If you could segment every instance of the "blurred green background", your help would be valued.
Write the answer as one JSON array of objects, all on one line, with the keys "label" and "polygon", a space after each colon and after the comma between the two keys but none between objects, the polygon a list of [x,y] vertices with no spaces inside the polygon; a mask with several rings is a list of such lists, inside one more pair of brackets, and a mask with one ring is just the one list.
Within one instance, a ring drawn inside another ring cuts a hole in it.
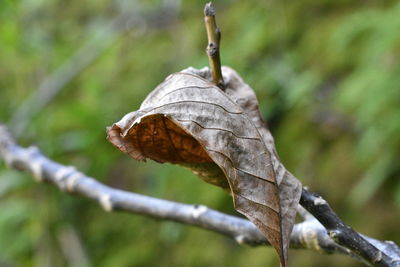
[{"label": "blurred green background", "polygon": [[[222,63],[236,69],[257,93],[262,111],[276,140],[277,149],[284,164],[309,188],[324,195],[341,217],[358,231],[383,240],[389,239],[399,243],[400,201],[400,4],[396,1],[326,1],[316,0],[282,1],[227,1],[216,1],[218,23],[222,31]],[[206,38],[202,14],[204,1],[71,0],[67,1],[35,0],[1,0],[0,10],[0,121],[7,123],[22,145],[36,145],[49,157],[64,164],[77,166],[81,171],[111,186],[144,194],[186,203],[203,204],[226,213],[235,214],[229,196],[221,190],[206,184],[186,170],[169,164],[138,163],[121,153],[105,140],[105,127],[120,119],[123,114],[137,109],[147,94],[169,74],[190,66],[200,68],[209,64],[205,52]],[[237,245],[234,241],[214,233],[192,227],[124,213],[106,213],[95,203],[80,197],[65,194],[50,186],[36,183],[30,176],[9,169],[0,161],[0,266],[279,266],[273,249],[265,247],[252,248]],[[290,266],[363,266],[347,257],[334,255],[319,255],[310,251],[290,250]]]}]

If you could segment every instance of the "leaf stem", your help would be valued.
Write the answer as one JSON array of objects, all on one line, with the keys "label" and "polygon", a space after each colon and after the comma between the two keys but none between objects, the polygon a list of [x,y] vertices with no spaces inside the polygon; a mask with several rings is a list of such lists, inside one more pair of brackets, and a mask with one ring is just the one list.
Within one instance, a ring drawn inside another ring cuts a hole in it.
[{"label": "leaf stem", "polygon": [[212,78],[214,83],[223,90],[225,89],[225,85],[223,79],[221,69],[221,62],[220,58],[219,49],[221,34],[220,30],[217,26],[215,17],[216,11],[211,1],[205,5],[204,12],[205,17],[204,18],[206,30],[207,31],[208,43],[206,50],[207,54],[209,58],[209,63],[211,67]]}]

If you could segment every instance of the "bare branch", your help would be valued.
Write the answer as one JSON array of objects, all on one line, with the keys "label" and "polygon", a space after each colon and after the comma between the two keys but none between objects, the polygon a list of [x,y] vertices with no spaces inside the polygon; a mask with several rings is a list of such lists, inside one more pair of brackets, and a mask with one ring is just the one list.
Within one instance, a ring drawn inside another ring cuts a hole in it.
[{"label": "bare branch", "polygon": [[[170,220],[198,227],[216,232],[232,238],[240,244],[245,244],[253,246],[269,245],[259,230],[248,220],[218,212],[201,205],[189,205],[151,197],[115,189],[101,183],[70,166],[64,166],[45,157],[36,147],[22,148],[15,143],[5,126],[0,123],[0,155],[10,167],[30,173],[39,182],[48,182],[53,184],[63,191],[75,193],[98,202],[105,211],[121,211],[149,216],[154,218]],[[360,254],[338,244],[328,235],[328,231],[310,214],[303,210],[301,213],[305,221],[295,225],[291,237],[291,247],[312,250],[321,253],[338,253],[348,255],[362,261],[366,262]],[[374,265],[379,266],[399,266],[400,250],[397,245],[389,241],[384,242],[363,236],[382,252],[382,258],[388,261],[390,265]],[[313,209],[306,206],[312,213]],[[319,220],[319,215],[315,215]]]},{"label": "bare branch", "polygon": [[400,266],[400,255],[396,255],[390,256],[393,251],[387,250],[387,246],[384,245],[385,242],[375,243],[374,245],[365,238],[343,222],[331,208],[326,200],[319,195],[314,193],[310,193],[307,189],[303,188],[300,204],[312,214],[326,229],[329,235],[336,243],[349,249],[356,255],[363,259],[367,262],[374,266]]},{"label": "bare branch", "polygon": [[204,12],[205,17],[204,17],[208,40],[208,44],[206,50],[209,60],[209,64],[210,64],[213,82],[220,88],[224,90],[225,86],[221,70],[221,63],[219,50],[221,34],[220,30],[216,24],[215,13],[215,9],[211,1],[205,5]]}]

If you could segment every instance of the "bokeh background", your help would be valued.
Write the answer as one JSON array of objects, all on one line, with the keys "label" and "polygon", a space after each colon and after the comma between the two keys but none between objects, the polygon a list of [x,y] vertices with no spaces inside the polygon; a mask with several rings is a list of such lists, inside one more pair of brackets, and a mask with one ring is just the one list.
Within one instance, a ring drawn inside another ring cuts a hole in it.
[{"label": "bokeh background", "polygon": [[[341,217],[358,231],[383,240],[389,239],[399,243],[400,201],[400,4],[396,1],[327,1],[315,0],[281,1],[226,1],[216,1],[218,23],[222,31],[222,63],[236,69],[257,93],[262,111],[276,140],[277,149],[284,164],[309,188],[324,195]],[[87,174],[113,187],[180,202],[202,204],[230,214],[238,214],[233,210],[230,197],[221,190],[206,184],[186,170],[169,164],[138,163],[118,151],[105,140],[105,128],[128,112],[136,110],[147,94],[169,74],[190,66],[201,68],[209,63],[205,54],[206,38],[202,14],[204,1],[73,0],[65,1],[37,0],[1,0],[0,8],[0,121],[7,123],[21,145],[37,145],[46,155],[62,163],[75,166]],[[234,241],[214,233],[192,227],[124,213],[106,213],[92,201],[62,193],[51,186],[34,182],[30,176],[9,169],[0,161],[0,266],[279,266],[273,249],[266,247],[251,248],[237,245]],[[290,266],[363,266],[347,257],[334,255],[322,255],[302,250],[290,250]]]}]

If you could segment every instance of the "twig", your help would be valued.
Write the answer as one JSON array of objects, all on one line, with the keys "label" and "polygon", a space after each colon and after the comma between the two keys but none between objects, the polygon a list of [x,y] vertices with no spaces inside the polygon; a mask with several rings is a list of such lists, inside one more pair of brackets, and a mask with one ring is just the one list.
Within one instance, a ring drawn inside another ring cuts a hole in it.
[{"label": "twig", "polygon": [[307,189],[303,188],[300,204],[310,212],[326,229],[330,237],[338,244],[350,249],[355,254],[362,258],[374,266],[396,266],[400,265],[400,260],[399,255],[395,258],[389,256],[387,252],[379,249],[364,238],[341,220],[331,208],[326,200],[319,195],[314,193],[310,193]]},{"label": "twig", "polygon": [[221,33],[219,29],[216,24],[215,13],[215,9],[211,1],[205,5],[204,12],[205,17],[204,17],[208,40],[208,44],[206,50],[209,60],[209,64],[210,64],[213,82],[220,88],[224,90],[225,86],[221,70],[221,65],[219,49],[220,43]]},{"label": "twig", "polygon": [[[0,124],[0,155],[10,167],[30,173],[38,182],[50,182],[62,190],[71,193],[75,193],[98,202],[106,211],[122,211],[149,216],[155,218],[170,220],[203,228],[225,235],[234,239],[239,243],[255,246],[268,244],[265,238],[253,224],[247,220],[219,212],[200,205],[191,205],[173,202],[111,188],[80,172],[71,166],[65,166],[49,159],[40,153],[36,147],[22,148],[15,143],[5,126]],[[291,237],[291,247],[307,249],[323,253],[338,253],[348,255],[362,261],[362,259],[358,254],[347,248],[340,246],[331,239],[326,229],[312,216],[302,211],[305,221],[295,225]],[[400,249],[392,242],[384,242],[364,236],[384,254],[390,255],[391,265],[376,265],[379,266],[398,266],[400,257]],[[312,201],[318,204],[320,200]]]}]

